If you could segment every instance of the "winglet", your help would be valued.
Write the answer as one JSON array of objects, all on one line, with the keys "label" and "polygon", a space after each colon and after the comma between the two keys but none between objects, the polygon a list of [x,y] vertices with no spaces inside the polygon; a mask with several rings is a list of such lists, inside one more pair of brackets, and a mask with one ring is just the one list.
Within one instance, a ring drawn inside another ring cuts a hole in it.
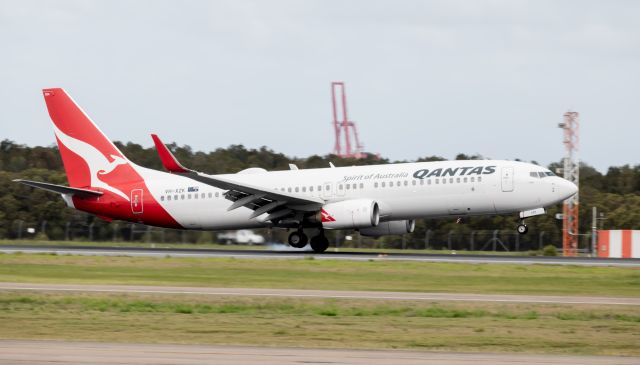
[{"label": "winglet", "polygon": [[168,172],[177,173],[187,173],[191,171],[183,166],[178,161],[170,151],[159,138],[156,134],[150,134],[153,140],[159,156],[163,165]]}]

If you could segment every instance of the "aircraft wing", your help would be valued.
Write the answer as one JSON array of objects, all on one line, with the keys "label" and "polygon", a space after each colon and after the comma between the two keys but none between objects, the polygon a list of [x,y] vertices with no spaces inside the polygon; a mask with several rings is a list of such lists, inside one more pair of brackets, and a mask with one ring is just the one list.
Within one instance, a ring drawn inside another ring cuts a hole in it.
[{"label": "aircraft wing", "polygon": [[263,214],[268,214],[265,220],[275,222],[300,213],[318,211],[324,203],[322,199],[314,197],[303,196],[268,188],[238,182],[225,177],[201,173],[184,167],[164,144],[156,134],[151,135],[163,165],[169,172],[181,175],[211,186],[228,191],[223,196],[234,203],[229,206],[228,211],[243,207],[255,210],[249,218],[255,218]]},{"label": "aircraft wing", "polygon": [[88,189],[76,188],[48,183],[19,179],[15,179],[14,182],[22,183],[22,184],[56,193],[65,194],[72,194],[82,196],[92,196],[94,197],[103,195],[103,192]]}]

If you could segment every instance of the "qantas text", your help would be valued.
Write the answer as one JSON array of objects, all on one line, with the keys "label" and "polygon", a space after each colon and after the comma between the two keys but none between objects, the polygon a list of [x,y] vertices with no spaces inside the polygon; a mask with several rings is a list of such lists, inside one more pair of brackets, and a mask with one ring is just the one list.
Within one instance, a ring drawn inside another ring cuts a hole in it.
[{"label": "qantas text", "polygon": [[435,177],[457,176],[470,175],[493,174],[496,170],[496,166],[480,166],[476,167],[470,167],[448,168],[439,168],[431,170],[427,169],[421,169],[414,172],[413,177],[420,179]]}]

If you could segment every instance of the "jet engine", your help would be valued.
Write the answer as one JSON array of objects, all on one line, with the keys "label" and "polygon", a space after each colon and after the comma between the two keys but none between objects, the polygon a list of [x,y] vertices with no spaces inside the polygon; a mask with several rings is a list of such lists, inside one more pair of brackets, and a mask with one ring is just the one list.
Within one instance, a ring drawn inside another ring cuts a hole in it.
[{"label": "jet engine", "polygon": [[353,229],[370,227],[374,227],[378,225],[380,218],[379,208],[377,202],[369,199],[354,199],[352,200],[346,200],[327,204],[323,206],[322,210],[315,215],[312,219],[313,222],[321,223],[323,228],[330,229]]},{"label": "jet engine", "polygon": [[366,236],[377,237],[385,235],[398,235],[408,233],[412,233],[415,228],[415,220],[399,220],[395,221],[389,221],[380,223],[379,225],[375,227],[361,228],[359,231],[361,235]]}]

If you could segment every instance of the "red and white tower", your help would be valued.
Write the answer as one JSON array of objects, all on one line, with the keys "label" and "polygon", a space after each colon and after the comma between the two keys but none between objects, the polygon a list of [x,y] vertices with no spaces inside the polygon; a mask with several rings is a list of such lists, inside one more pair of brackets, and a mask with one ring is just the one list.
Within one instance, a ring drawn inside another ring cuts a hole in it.
[{"label": "red and white tower", "polygon": [[[564,114],[564,121],[558,125],[564,132],[564,137],[563,142],[565,146],[566,154],[564,158],[563,174],[565,179],[570,181],[579,187],[579,160],[578,156],[579,144],[579,113],[570,111]],[[576,193],[574,196],[564,201],[563,210],[563,252],[564,256],[576,256],[578,245],[578,225],[579,203],[579,193]]]},{"label": "red and white tower", "polygon": [[[357,159],[367,157],[363,151],[364,147],[360,142],[356,126],[354,122],[349,120],[347,110],[346,91],[344,82],[331,82],[333,117],[333,123],[335,135],[335,141],[333,154],[343,158],[355,158]],[[351,134],[353,134],[355,144],[352,143]],[[344,134],[344,148],[342,142]]]}]

